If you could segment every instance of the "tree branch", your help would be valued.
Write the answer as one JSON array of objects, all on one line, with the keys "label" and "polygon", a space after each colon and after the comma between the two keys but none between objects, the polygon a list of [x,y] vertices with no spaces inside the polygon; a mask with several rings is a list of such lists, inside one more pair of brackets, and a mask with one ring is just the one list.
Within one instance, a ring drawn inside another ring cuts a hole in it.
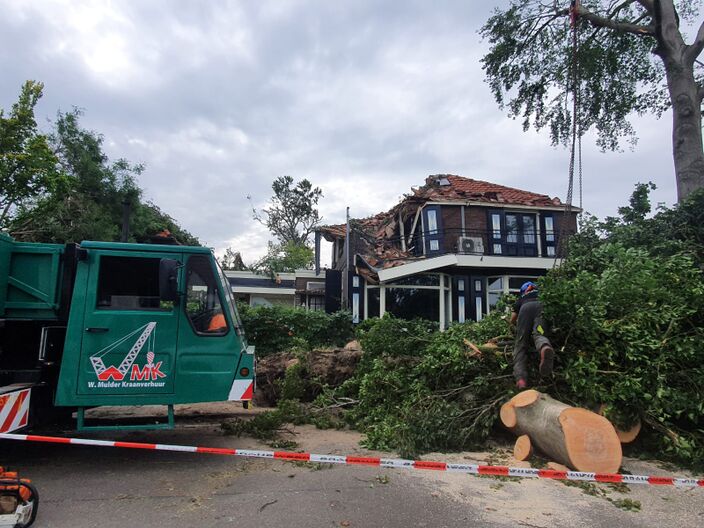
[{"label": "tree branch", "polygon": [[696,37],[693,43],[686,48],[685,52],[685,56],[688,61],[693,64],[695,60],[704,50],[704,21],[700,26]]},{"label": "tree branch", "polygon": [[638,3],[652,15],[653,14],[654,6],[653,0],[636,0]]},{"label": "tree branch", "polygon": [[599,27],[605,27],[616,31],[635,34],[641,36],[650,36],[655,35],[655,27],[652,25],[644,25],[629,23],[618,22],[598,15],[588,10],[580,5],[577,11],[579,16],[587,20],[593,25]]}]

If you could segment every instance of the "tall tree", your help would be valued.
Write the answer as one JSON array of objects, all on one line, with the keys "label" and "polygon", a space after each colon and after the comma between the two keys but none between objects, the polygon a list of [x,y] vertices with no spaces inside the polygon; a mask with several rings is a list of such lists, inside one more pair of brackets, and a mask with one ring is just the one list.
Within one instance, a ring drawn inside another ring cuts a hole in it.
[{"label": "tall tree", "polygon": [[234,251],[232,247],[228,247],[225,251],[224,255],[220,258],[218,260],[223,270],[232,271],[245,271],[249,268],[244,264],[240,251]]},{"label": "tall tree", "polygon": [[318,200],[323,196],[321,189],[313,186],[306,178],[295,184],[292,176],[280,176],[272,184],[273,194],[270,207],[261,210],[262,214],[253,209],[254,218],[267,227],[282,245],[293,243],[299,245],[306,245],[310,235],[321,222],[321,218],[317,209]]},{"label": "tall tree", "polygon": [[198,240],[180,227],[176,221],[150,202],[143,202],[137,180],[144,168],[141,164],[132,164],[123,158],[112,162],[103,151],[101,134],[82,128],[79,121],[81,112],[76,109],[67,113],[59,113],[49,142],[56,153],[65,178],[62,185],[55,188],[40,199],[20,209],[11,226],[11,232],[17,239],[45,242],[79,242],[83,240],[97,240],[116,241],[120,239],[124,207],[128,203],[131,212],[130,241],[149,242],[152,236],[163,230],[169,230],[179,242],[197,246]]},{"label": "tall tree", "polygon": [[48,144],[47,136],[39,132],[33,110],[43,93],[43,84],[29,80],[23,85],[18,100],[7,115],[0,108],[0,227],[6,227],[13,217],[17,209],[24,206],[56,186],[59,182],[61,174],[58,168],[58,161]]},{"label": "tall tree", "polygon": [[[524,129],[549,127],[553,143],[567,142],[572,132],[573,113],[565,102],[570,91],[580,94],[578,121],[578,130],[583,133],[594,126],[598,134],[598,144],[603,149],[618,149],[621,136],[635,141],[635,133],[628,117],[653,112],[658,116],[671,107],[673,119],[672,148],[679,201],[704,184],[704,151],[702,146],[701,111],[704,89],[701,63],[698,58],[704,49],[704,22],[688,45],[680,27],[680,21],[694,22],[699,12],[698,2],[666,0],[574,0],[572,10],[567,0],[511,0],[508,9],[498,9],[480,31],[492,47],[482,60],[489,84],[499,105],[508,108],[510,115],[523,118]],[[570,18],[578,31],[578,45],[573,49]],[[572,65],[576,68],[577,86],[572,86]]]}]

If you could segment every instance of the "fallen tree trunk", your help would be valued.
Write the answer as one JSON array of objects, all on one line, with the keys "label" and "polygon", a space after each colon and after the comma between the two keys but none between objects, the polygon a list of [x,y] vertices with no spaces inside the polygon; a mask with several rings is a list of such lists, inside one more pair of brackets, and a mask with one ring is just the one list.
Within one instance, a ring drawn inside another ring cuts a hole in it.
[{"label": "fallen tree trunk", "polygon": [[[642,427],[641,421],[639,420],[627,429],[623,429],[615,425],[614,427],[621,443],[624,444],[632,443],[636,439],[640,432]],[[606,405],[602,404],[599,408],[598,413],[600,415],[605,416],[606,412]]]},{"label": "fallen tree trunk", "polygon": [[520,393],[501,407],[500,417],[504,425],[518,435],[528,435],[531,445],[537,448],[553,460],[579,471],[606,473],[616,473],[621,465],[622,455],[621,444],[613,426],[606,418],[585,409],[571,407],[535,390],[528,390]]}]

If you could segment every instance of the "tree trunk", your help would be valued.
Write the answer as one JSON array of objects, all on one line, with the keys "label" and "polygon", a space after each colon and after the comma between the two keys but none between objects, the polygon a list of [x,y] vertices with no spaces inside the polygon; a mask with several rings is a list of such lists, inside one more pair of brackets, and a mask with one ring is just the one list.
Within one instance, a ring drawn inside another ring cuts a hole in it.
[{"label": "tree trunk", "polygon": [[605,418],[585,409],[571,407],[537,391],[529,390],[520,393],[502,407],[500,415],[503,423],[518,435],[528,435],[531,445],[539,449],[553,460],[577,470],[602,473],[616,473],[621,465],[622,455],[621,444],[611,423]]},{"label": "tree trunk", "polygon": [[665,68],[668,90],[672,106],[673,126],[672,144],[677,186],[678,203],[695,190],[704,188],[704,150],[702,142],[701,96],[699,92],[699,87],[694,77],[693,68],[695,57],[691,56],[679,30],[679,22],[672,0],[656,0],[655,5],[656,37],[658,45],[654,52],[661,57]]},{"label": "tree trunk", "polygon": [[[641,430],[642,426],[640,419],[627,429],[623,429],[619,427],[614,424],[614,428],[621,443],[626,444],[634,442]],[[602,404],[597,411],[600,416],[605,416],[606,405]]]}]

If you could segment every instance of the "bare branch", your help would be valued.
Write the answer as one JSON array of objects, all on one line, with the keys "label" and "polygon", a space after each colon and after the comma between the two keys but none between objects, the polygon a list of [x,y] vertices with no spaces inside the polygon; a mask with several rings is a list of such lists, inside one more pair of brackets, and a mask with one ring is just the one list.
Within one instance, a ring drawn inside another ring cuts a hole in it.
[{"label": "bare branch", "polygon": [[643,25],[631,23],[618,22],[598,15],[588,10],[580,5],[577,12],[579,16],[587,20],[593,25],[599,27],[604,27],[618,31],[635,34],[641,36],[650,36],[655,35],[655,27],[652,25]]}]

